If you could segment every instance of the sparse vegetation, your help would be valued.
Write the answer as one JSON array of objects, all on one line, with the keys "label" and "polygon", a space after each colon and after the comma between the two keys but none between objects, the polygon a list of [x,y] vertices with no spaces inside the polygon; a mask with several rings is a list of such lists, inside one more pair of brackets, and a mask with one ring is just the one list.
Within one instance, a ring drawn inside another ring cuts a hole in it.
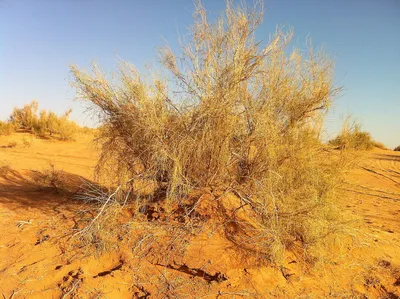
[{"label": "sparse vegetation", "polygon": [[9,135],[15,131],[14,125],[10,123],[6,122],[4,122],[0,121],[0,136],[3,135]]},{"label": "sparse vegetation", "polygon": [[34,172],[33,179],[33,183],[41,190],[49,189],[53,190],[58,193],[63,190],[64,180],[64,175],[62,171],[57,169],[53,163],[49,163],[49,167],[47,168],[42,171],[38,171]]},{"label": "sparse vegetation", "polygon": [[[106,178],[110,186],[119,186],[116,190],[95,199],[100,208],[94,221],[99,221],[109,206],[124,206],[127,201],[135,201],[139,216],[149,196],[141,196],[132,186],[132,182],[152,182],[157,184],[152,197],[157,197],[159,208],[166,215],[164,219],[176,219],[177,212],[187,222],[199,206],[195,203],[183,210],[184,200],[195,191],[208,190],[218,210],[217,214],[222,217],[226,236],[239,247],[271,260],[279,260],[287,249],[301,251],[302,257],[319,256],[315,250],[337,231],[342,216],[335,207],[335,188],[340,180],[341,159],[328,159],[319,139],[323,120],[337,89],[332,86],[332,63],[322,52],[316,51],[309,45],[308,54],[295,50],[286,55],[293,33],[279,30],[263,49],[254,38],[254,33],[262,18],[260,6],[248,11],[235,6],[229,2],[224,16],[212,24],[207,21],[205,9],[199,4],[195,13],[190,42],[182,48],[181,56],[177,57],[168,46],[159,51],[162,70],[169,74],[157,78],[154,71],[150,79],[146,79],[130,64],[122,63],[120,69],[120,84],[114,84],[94,65],[92,75],[73,66],[74,84],[81,99],[90,104],[102,122],[99,140],[102,152],[97,168],[99,178]],[[368,139],[369,135],[357,133],[357,138]]]},{"label": "sparse vegetation", "polygon": [[362,131],[361,127],[358,123],[349,124],[349,120],[347,120],[343,126],[342,131],[336,138],[329,141],[329,144],[341,149],[369,150],[373,149],[375,147],[382,149],[386,149],[385,145],[381,143],[376,141],[372,138],[370,133]]},{"label": "sparse vegetation", "polygon": [[45,136],[48,134],[50,137],[57,136],[62,140],[73,140],[75,135],[79,129],[78,125],[74,122],[68,119],[71,112],[71,110],[68,111],[61,116],[57,116],[54,112],[48,112],[44,110],[40,112],[40,117],[36,126],[34,130],[40,134],[40,135]]},{"label": "sparse vegetation", "polygon": [[22,140],[23,147],[28,148],[32,145],[33,141],[33,139],[32,138],[28,139],[29,138],[24,137]]},{"label": "sparse vegetation", "polygon": [[33,131],[36,124],[37,124],[38,120],[38,115],[37,117],[38,109],[38,103],[37,101],[33,101],[29,104],[25,104],[23,108],[14,108],[14,109],[10,117],[10,118],[9,122],[13,124],[16,128],[21,129]]},{"label": "sparse vegetation", "polygon": [[400,151],[400,146],[396,146],[398,147],[394,148],[394,151]]},{"label": "sparse vegetation", "polygon": [[[33,101],[29,104],[27,104],[22,108],[14,108],[9,121],[9,122],[5,124],[13,128],[25,130],[43,137],[48,136],[53,137],[57,137],[62,140],[73,140],[80,127],[73,121],[69,120],[70,110],[59,116],[53,112],[44,110],[39,111],[39,105],[37,101]],[[0,133],[1,131],[1,123],[0,125]]]}]

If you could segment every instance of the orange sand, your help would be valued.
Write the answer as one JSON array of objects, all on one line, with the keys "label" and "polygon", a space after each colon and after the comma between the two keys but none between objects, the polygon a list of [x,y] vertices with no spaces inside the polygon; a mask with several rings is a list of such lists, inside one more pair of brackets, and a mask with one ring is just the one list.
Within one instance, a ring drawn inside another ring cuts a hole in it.
[{"label": "orange sand", "polygon": [[[75,214],[79,209],[79,204],[70,198],[84,178],[91,180],[98,153],[90,146],[90,136],[82,136],[78,142],[64,142],[32,138],[29,134],[19,133],[0,137],[0,293],[5,298],[168,298],[166,294],[173,298],[255,298],[397,298],[400,294],[400,153],[386,150],[376,150],[366,153],[358,167],[352,172],[346,185],[340,205],[361,220],[357,233],[358,239],[342,252],[331,251],[332,258],[329,263],[322,264],[310,269],[304,269],[294,256],[288,256],[281,266],[261,265],[236,253],[229,241],[217,234],[207,231],[200,234],[187,245],[183,260],[172,262],[169,268],[157,264],[157,253],[150,259],[138,259],[133,256],[131,248],[123,246],[99,256],[82,256],[70,251],[67,235],[75,225]],[[59,192],[48,186],[40,186],[40,175],[50,169],[50,163],[57,170],[62,170],[66,185],[59,186]],[[219,280],[210,282],[205,280],[204,275],[220,274]],[[202,269],[203,275],[194,275],[193,269]],[[7,147],[13,141],[18,142],[15,147]]]}]

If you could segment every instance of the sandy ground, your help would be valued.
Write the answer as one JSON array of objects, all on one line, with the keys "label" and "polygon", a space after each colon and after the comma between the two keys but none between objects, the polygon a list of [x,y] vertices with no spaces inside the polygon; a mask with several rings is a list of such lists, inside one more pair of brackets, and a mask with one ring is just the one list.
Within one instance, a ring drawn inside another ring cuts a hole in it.
[{"label": "sandy ground", "polygon": [[[0,294],[5,298],[252,298],[399,298],[400,292],[400,152],[385,150],[374,150],[365,154],[360,164],[352,171],[342,192],[341,207],[359,219],[358,231],[353,234],[358,239],[339,252],[332,250],[330,262],[307,270],[290,254],[281,266],[263,265],[249,259],[244,259],[232,249],[232,244],[221,236],[207,231],[200,234],[186,246],[185,258],[163,265],[157,263],[157,253],[150,259],[139,259],[132,254],[132,249],[122,245],[106,253],[98,255],[83,255],[84,247],[77,250],[69,246],[69,234],[76,223],[75,217],[80,205],[72,199],[84,179],[91,180],[98,153],[90,146],[90,137],[79,138],[79,142],[64,142],[32,138],[28,133],[0,137]],[[52,173],[62,173],[62,185],[52,178]]]}]

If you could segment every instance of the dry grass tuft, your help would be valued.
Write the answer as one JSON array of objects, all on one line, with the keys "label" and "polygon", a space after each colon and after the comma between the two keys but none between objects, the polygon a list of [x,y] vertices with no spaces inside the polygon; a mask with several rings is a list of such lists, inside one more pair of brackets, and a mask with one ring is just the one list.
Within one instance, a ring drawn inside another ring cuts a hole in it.
[{"label": "dry grass tuft", "polygon": [[21,108],[15,108],[10,116],[10,118],[9,122],[19,129],[29,130],[33,130],[35,125],[36,125],[38,116],[37,117],[38,109],[38,102],[36,101],[32,101],[31,103],[23,105],[25,106]]},{"label": "dry grass tuft", "polygon": [[[218,204],[218,210],[227,234],[236,245],[270,260],[278,261],[288,249],[298,252],[306,261],[313,261],[328,238],[340,231],[342,216],[334,204],[337,199],[336,188],[340,183],[344,160],[339,153],[333,160],[320,141],[323,120],[338,89],[332,86],[332,63],[323,52],[313,50],[310,44],[307,54],[296,49],[286,55],[293,33],[277,30],[264,48],[254,37],[254,33],[262,18],[258,4],[252,9],[237,8],[229,1],[224,16],[214,23],[208,23],[205,9],[198,3],[194,17],[194,24],[191,29],[191,41],[183,47],[178,58],[169,47],[161,48],[159,52],[163,75],[152,74],[151,79],[143,78],[134,66],[121,62],[118,83],[112,81],[95,65],[92,74],[73,66],[74,85],[81,99],[89,104],[102,123],[98,140],[101,147],[101,155],[97,168],[99,178],[114,190],[101,197],[95,196],[97,211],[88,226],[92,230],[103,217],[108,221],[117,215],[109,207],[123,207],[126,202],[134,204],[139,212],[150,203],[156,203],[171,226],[177,213],[183,217],[184,226],[190,223],[189,216],[200,208],[194,204],[185,210],[184,200],[199,189],[222,190],[222,194],[233,196],[238,206],[234,208]],[[155,184],[154,193],[142,195],[131,187],[137,182]],[[134,220],[141,222],[142,213],[133,213]],[[213,195],[217,203],[222,196]]]},{"label": "dry grass tuft", "polygon": [[27,148],[31,147],[34,142],[34,140],[31,136],[31,138],[23,137],[22,142],[23,147]]},{"label": "dry grass tuft", "polygon": [[41,171],[34,171],[32,179],[34,184],[41,190],[52,190],[58,193],[65,191],[65,183],[64,172],[60,170],[56,169],[55,165],[53,163],[49,163],[49,167]]}]

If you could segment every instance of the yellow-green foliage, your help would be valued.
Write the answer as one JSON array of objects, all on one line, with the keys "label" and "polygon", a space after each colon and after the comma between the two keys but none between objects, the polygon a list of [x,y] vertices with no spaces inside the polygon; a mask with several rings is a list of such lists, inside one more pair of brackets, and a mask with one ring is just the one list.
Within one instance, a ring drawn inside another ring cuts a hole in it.
[{"label": "yellow-green foliage", "polygon": [[39,120],[37,125],[35,129],[40,135],[48,134],[51,136],[58,136],[62,140],[73,140],[75,135],[79,129],[78,125],[74,122],[68,119],[71,110],[67,111],[64,115],[60,116],[57,115],[53,112],[48,112],[44,110],[41,111]]},{"label": "yellow-green foliage", "polygon": [[15,131],[15,128],[13,124],[8,122],[4,122],[0,121],[0,135],[9,135]]},{"label": "yellow-green foliage", "polygon": [[57,137],[63,140],[73,140],[80,127],[73,121],[69,120],[70,110],[60,116],[51,111],[41,110],[38,117],[38,101],[34,101],[31,103],[26,105],[22,108],[15,108],[10,118],[9,123],[13,125],[15,128],[28,130],[43,137],[48,135],[52,137]]},{"label": "yellow-green foliage", "polygon": [[38,120],[37,111],[38,113],[38,103],[37,101],[33,101],[29,104],[25,104],[23,108],[14,108],[14,109],[10,117],[10,123],[12,123],[16,128],[28,130],[33,130],[33,129],[36,124]]},{"label": "yellow-green foliage", "polygon": [[304,250],[318,243],[333,231],[334,223],[339,219],[333,206],[335,199],[334,187],[340,179],[339,167],[325,155],[319,138],[324,117],[330,106],[332,97],[337,91],[332,85],[332,62],[322,53],[310,48],[306,54],[296,49],[287,55],[292,33],[278,30],[264,48],[254,38],[254,32],[261,21],[260,6],[248,11],[228,3],[225,15],[215,23],[208,23],[205,10],[201,5],[197,6],[189,44],[182,47],[182,55],[177,58],[168,46],[159,50],[162,72],[154,72],[150,78],[145,78],[130,64],[122,63],[120,69],[120,84],[114,84],[94,65],[92,75],[73,66],[74,85],[82,99],[91,105],[102,121],[99,139],[103,148],[97,170],[121,184],[129,179],[144,178],[157,182],[160,189],[165,188],[167,195],[163,206],[167,212],[192,190],[205,187],[218,188],[236,194],[247,208],[245,217],[237,220],[236,226],[250,219],[247,243],[242,240],[241,245],[258,246],[272,258],[278,258],[280,252],[298,241]]},{"label": "yellow-green foliage", "polygon": [[330,144],[341,149],[369,150],[375,147],[381,148],[382,149],[387,148],[381,143],[374,141],[370,133],[362,131],[360,125],[355,123],[353,125],[349,126],[347,122],[343,127],[342,132],[336,138],[329,141]]}]

